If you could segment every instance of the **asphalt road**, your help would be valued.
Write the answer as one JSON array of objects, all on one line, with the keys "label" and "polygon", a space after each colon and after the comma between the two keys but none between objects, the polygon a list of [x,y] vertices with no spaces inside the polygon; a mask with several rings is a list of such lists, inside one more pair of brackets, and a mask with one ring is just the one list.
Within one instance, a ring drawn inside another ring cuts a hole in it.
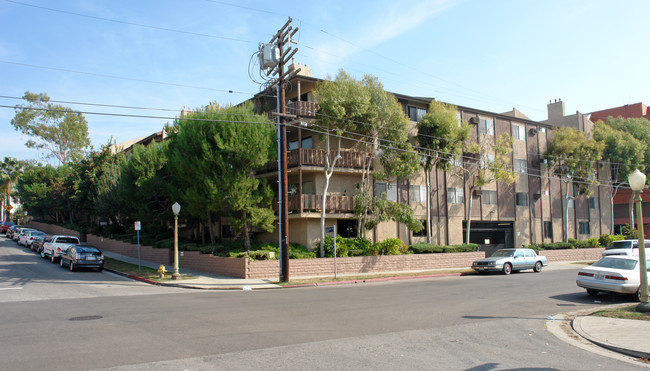
[{"label": "asphalt road", "polygon": [[598,304],[574,284],[577,267],[564,266],[550,267],[540,274],[523,272],[509,276],[495,275],[440,278],[338,286],[249,291],[201,291],[153,286],[127,280],[106,272],[69,272],[0,237],[0,370],[72,370],[110,368],[129,370],[215,370],[288,369],[295,370],[364,369],[409,370],[416,369],[481,370],[529,368],[609,370],[637,369],[643,365],[624,362],[572,346],[548,332],[545,326],[547,316],[627,300],[617,296],[601,296]]}]

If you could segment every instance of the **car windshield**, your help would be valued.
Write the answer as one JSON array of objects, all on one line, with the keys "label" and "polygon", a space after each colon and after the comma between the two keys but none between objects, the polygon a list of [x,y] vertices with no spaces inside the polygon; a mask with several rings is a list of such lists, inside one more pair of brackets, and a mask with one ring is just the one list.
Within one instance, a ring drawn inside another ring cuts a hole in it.
[{"label": "car windshield", "polygon": [[619,259],[610,257],[606,257],[597,262],[592,265],[596,267],[612,268],[626,270],[633,270],[637,264],[637,260],[627,259]]},{"label": "car windshield", "polygon": [[606,249],[606,250],[617,249],[631,249],[633,245],[631,241],[614,241],[610,243],[610,244]]},{"label": "car windshield", "polygon": [[56,240],[57,243],[78,243],[79,241],[75,238],[63,237],[61,237]]},{"label": "car windshield", "polygon": [[515,251],[513,250],[498,250],[491,256],[494,257],[511,257],[513,256]]},{"label": "car windshield", "polygon": [[46,234],[43,232],[32,232],[31,235],[35,237],[39,236],[43,236]]},{"label": "car windshield", "polygon": [[97,248],[89,246],[79,246],[76,248],[79,253],[99,253],[99,251]]}]

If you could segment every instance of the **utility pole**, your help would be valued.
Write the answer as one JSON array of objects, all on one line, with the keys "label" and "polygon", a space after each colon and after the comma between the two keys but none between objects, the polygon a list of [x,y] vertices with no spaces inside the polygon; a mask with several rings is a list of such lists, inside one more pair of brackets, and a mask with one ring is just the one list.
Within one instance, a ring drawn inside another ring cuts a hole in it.
[{"label": "utility pole", "polygon": [[285,24],[274,36],[268,44],[262,46],[261,67],[268,66],[267,76],[277,75],[273,85],[277,86],[278,104],[277,115],[279,119],[280,143],[278,155],[280,160],[279,171],[280,194],[279,195],[280,203],[279,207],[280,247],[281,272],[280,277],[281,281],[286,282],[290,280],[289,267],[289,233],[288,210],[288,184],[286,118],[294,116],[286,114],[286,105],[285,86],[286,82],[298,73],[299,69],[285,72],[285,65],[296,53],[299,49],[291,47],[292,38],[299,29],[290,27],[293,19],[289,18]]}]

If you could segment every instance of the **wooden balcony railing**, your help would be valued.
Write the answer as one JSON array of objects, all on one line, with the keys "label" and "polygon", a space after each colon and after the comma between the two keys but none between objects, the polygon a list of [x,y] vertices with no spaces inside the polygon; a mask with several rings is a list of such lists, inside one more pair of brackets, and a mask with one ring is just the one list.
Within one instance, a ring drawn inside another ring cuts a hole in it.
[{"label": "wooden balcony railing", "polygon": [[[288,212],[320,212],[322,204],[322,195],[296,195],[288,197]],[[325,209],[327,213],[350,213],[354,212],[355,203],[353,196],[337,196],[331,195],[327,197]],[[275,199],[273,204],[276,211],[277,211],[278,207],[277,199]]]},{"label": "wooden balcony railing", "polygon": [[319,108],[318,104],[313,102],[299,101],[294,102],[288,102],[286,106],[286,110],[288,114],[292,114],[301,117],[315,117],[316,113]]},{"label": "wooden balcony railing", "polygon": [[[288,151],[287,156],[287,167],[308,166],[324,166],[326,161],[325,160],[327,154],[325,150],[302,148],[304,149],[299,149]],[[362,152],[348,151],[342,151],[341,156],[336,165],[338,168],[357,169],[363,169],[364,161],[364,155]],[[277,170],[277,161],[274,161],[267,164],[265,170],[270,171]],[[330,158],[332,161],[335,155],[331,153]]]}]

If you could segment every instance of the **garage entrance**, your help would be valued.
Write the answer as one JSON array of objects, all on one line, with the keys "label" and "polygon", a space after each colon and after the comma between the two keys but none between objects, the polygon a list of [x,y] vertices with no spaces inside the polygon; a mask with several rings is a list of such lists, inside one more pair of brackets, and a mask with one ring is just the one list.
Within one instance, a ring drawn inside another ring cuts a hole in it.
[{"label": "garage entrance", "polygon": [[[486,256],[491,256],[494,251],[504,248],[514,248],[514,233],[513,222],[499,222],[471,221],[470,238],[470,243],[475,243],[481,245],[480,250],[486,252]],[[466,235],[467,222],[463,221],[463,236]]]}]

